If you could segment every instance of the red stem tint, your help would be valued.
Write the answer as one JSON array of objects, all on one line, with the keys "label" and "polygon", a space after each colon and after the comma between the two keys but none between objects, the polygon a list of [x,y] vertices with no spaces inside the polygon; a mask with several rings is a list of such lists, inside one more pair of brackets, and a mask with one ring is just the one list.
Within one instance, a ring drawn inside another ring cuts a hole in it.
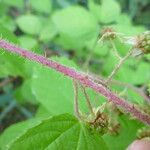
[{"label": "red stem tint", "polygon": [[98,84],[93,81],[90,77],[84,73],[75,70],[75,69],[67,67],[52,60],[48,59],[43,56],[36,54],[28,50],[23,49],[12,44],[6,41],[1,39],[0,42],[0,48],[2,48],[9,52],[17,54],[20,56],[21,56],[30,60],[32,60],[50,68],[52,68],[57,71],[69,77],[78,81],[87,87],[89,87],[93,89],[95,91],[99,93],[118,106],[122,107],[125,110],[144,123],[149,124],[150,126],[150,116],[147,114],[143,112],[142,112],[132,104],[121,98],[117,95],[111,91],[106,87],[101,84]]}]

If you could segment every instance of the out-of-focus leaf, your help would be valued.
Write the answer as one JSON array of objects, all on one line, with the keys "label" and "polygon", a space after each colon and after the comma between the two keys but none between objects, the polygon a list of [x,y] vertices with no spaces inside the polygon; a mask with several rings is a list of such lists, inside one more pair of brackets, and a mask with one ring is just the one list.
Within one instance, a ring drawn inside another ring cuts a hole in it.
[{"label": "out-of-focus leaf", "polygon": [[37,11],[44,13],[50,13],[52,8],[52,0],[31,0],[30,3],[31,3],[31,7]]},{"label": "out-of-focus leaf", "polygon": [[25,35],[24,36],[20,36],[19,38],[20,44],[22,48],[31,49],[35,46],[37,45],[37,40],[32,37]]},{"label": "out-of-focus leaf", "polygon": [[79,49],[83,47],[84,47],[85,43],[86,42],[91,40],[97,36],[98,32],[98,25],[94,17],[85,9],[79,6],[72,6],[60,11],[58,11],[53,15],[52,19],[56,27],[60,34],[61,42],[63,44],[67,47],[65,48],[74,48]]},{"label": "out-of-focus leaf", "polygon": [[19,8],[23,8],[24,2],[23,0],[3,0],[4,2],[5,3],[9,5],[10,6],[18,7]]},{"label": "out-of-focus leaf", "polygon": [[14,20],[10,17],[5,15],[6,16],[2,16],[0,19],[0,24],[3,25],[3,26],[11,31],[14,31],[16,29],[16,25]]},{"label": "out-of-focus leaf", "polygon": [[53,39],[56,35],[58,32],[53,22],[51,20],[47,22],[46,25],[43,26],[40,33],[40,40],[45,41],[49,41]]},{"label": "out-of-focus leaf", "polygon": [[35,35],[39,34],[41,28],[41,24],[42,25],[39,17],[35,15],[29,14],[25,15],[23,15],[18,17],[16,21],[17,24],[22,31],[28,34],[32,34]]},{"label": "out-of-focus leaf", "polygon": [[119,4],[114,0],[102,0],[102,3],[100,9],[100,21],[104,23],[109,23],[117,20],[120,14],[121,10]]}]

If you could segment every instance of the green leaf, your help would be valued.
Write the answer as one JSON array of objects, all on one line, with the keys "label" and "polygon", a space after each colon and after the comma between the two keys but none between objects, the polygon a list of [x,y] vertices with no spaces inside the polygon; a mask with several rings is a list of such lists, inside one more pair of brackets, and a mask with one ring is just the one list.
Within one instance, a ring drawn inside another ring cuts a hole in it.
[{"label": "green leaf", "polygon": [[31,119],[26,121],[15,124],[6,129],[0,136],[0,147],[2,150],[6,150],[7,149],[7,145],[8,145],[14,141],[15,139],[23,134],[29,129],[32,127],[33,127],[41,122],[41,119],[37,118],[33,119]]},{"label": "green leaf", "polygon": [[95,16],[98,21],[101,21],[100,14],[101,6],[93,1],[94,0],[89,0],[88,5],[89,8],[93,15]]},{"label": "green leaf", "polygon": [[31,3],[31,7],[37,11],[39,12],[46,13],[50,13],[52,8],[52,3],[51,5],[52,1],[50,0],[31,0],[30,3]]},{"label": "green leaf", "polygon": [[23,8],[24,5],[24,1],[22,0],[3,0],[7,5],[15,7]]},{"label": "green leaf", "polygon": [[[16,76],[19,75],[23,76],[23,70],[22,66],[24,61],[23,60],[23,59],[15,55],[11,54],[7,52],[4,52],[1,48],[0,50],[0,54],[1,52],[0,59],[0,77],[2,77],[10,75]],[[15,35],[8,30],[2,26],[0,24],[0,33],[2,36],[2,38],[12,42],[17,45],[18,41]]]},{"label": "green leaf", "polygon": [[138,65],[137,68],[136,72],[137,76],[135,76],[135,81],[138,85],[147,83],[148,80],[150,80],[150,67],[149,63],[143,62],[140,63],[136,65]]},{"label": "green leaf", "polygon": [[131,24],[132,25],[128,24],[130,25],[124,24],[124,22],[121,23],[109,26],[111,27],[115,30],[120,33],[126,34],[126,36],[133,36],[145,31],[145,28],[142,26],[136,26],[138,25],[134,26]]},{"label": "green leaf", "polygon": [[30,36],[24,35],[25,36],[21,36],[19,37],[20,45],[22,48],[31,49],[38,44],[37,43],[36,39],[34,39],[34,38]]},{"label": "green leaf", "polygon": [[145,104],[145,101],[143,97],[139,95],[140,94],[128,89],[126,92],[127,97],[128,95],[128,100],[132,102],[133,103],[140,104],[141,105]]},{"label": "green leaf", "polygon": [[131,18],[126,14],[120,14],[116,21],[117,21],[118,25],[119,24],[132,25]]},{"label": "green leaf", "polygon": [[[116,76],[117,76],[117,80],[118,79],[121,81],[137,85],[141,85],[146,83],[150,78],[149,79],[150,75],[150,67],[148,63],[144,62],[140,62],[139,64],[135,64],[134,68],[133,70],[130,63],[130,66],[126,65],[125,65],[122,67],[120,69]],[[126,75],[125,73],[126,71]]]},{"label": "green leaf", "polygon": [[[69,112],[73,112],[73,90],[72,83],[71,79],[66,78],[65,76],[53,70],[42,66],[37,64],[35,64],[33,70],[34,70],[34,74],[32,76],[32,91],[36,98],[50,113],[57,114]],[[69,61],[66,59],[55,59],[66,65],[74,66],[75,68],[75,64],[73,62]]]},{"label": "green leaf", "polygon": [[80,48],[84,47],[85,43],[86,42],[96,37],[98,33],[98,25],[96,20],[93,16],[93,15],[88,12],[87,10],[82,7],[78,6],[73,6],[69,7],[60,11],[57,11],[52,17],[52,19],[57,29],[60,33],[60,38],[62,39],[59,39],[63,45],[65,45],[66,48]]},{"label": "green leaf", "polygon": [[38,102],[36,100],[34,95],[31,90],[31,84],[32,80],[31,79],[27,79],[25,80],[24,80],[23,84],[19,87],[16,89],[15,90],[14,95],[18,102],[19,101],[20,103],[24,103],[28,102],[33,104],[37,104]]},{"label": "green leaf", "polygon": [[47,22],[46,22],[45,26],[43,26],[42,30],[41,28],[40,36],[40,40],[45,41],[49,41],[53,39],[56,35],[58,33],[56,28],[53,22],[51,20]]},{"label": "green leaf", "polygon": [[41,22],[39,17],[35,15],[29,14],[25,15],[23,15],[18,17],[16,21],[17,24],[22,31],[28,34],[34,34],[34,35],[39,33],[41,28]]},{"label": "green leaf", "polygon": [[5,39],[12,42],[16,44],[18,43],[17,37],[10,31],[2,25],[0,23],[0,33],[3,39]]},{"label": "green leaf", "polygon": [[100,21],[104,23],[110,23],[117,20],[121,12],[121,10],[119,4],[114,0],[102,0],[102,3],[100,9]]},{"label": "green leaf", "polygon": [[[103,44],[99,44],[99,43],[95,46],[94,53],[96,54],[104,57],[105,56],[108,54],[109,50],[108,46]],[[93,49],[92,48],[92,50],[93,50]]]},{"label": "green leaf", "polygon": [[32,149],[41,150],[59,150],[57,149],[66,150],[77,150],[75,149],[82,150],[86,149],[89,150],[93,149],[96,150],[107,150],[107,148],[103,140],[100,135],[91,130],[85,125],[79,122],[72,116],[66,114],[64,115],[55,116],[49,119],[47,119],[43,121],[38,125],[32,128],[31,128],[27,131],[21,136],[16,139],[13,143],[8,146],[8,150],[16,150],[20,149],[25,150],[34,150]]},{"label": "green leaf", "polygon": [[129,144],[133,142],[132,141],[136,139],[136,134],[138,129],[143,126],[143,124],[137,121],[133,120],[129,120],[128,117],[123,115],[123,116],[120,117],[120,124],[121,128],[118,135],[115,135],[105,134],[103,137],[108,146],[110,150],[122,150],[126,149]]},{"label": "green leaf", "polygon": [[48,109],[44,109],[46,108],[42,106],[42,105],[40,105],[36,113],[36,116],[34,117],[40,117],[45,118],[49,116],[51,116],[51,114],[46,110]]},{"label": "green leaf", "polygon": [[3,15],[7,13],[8,9],[8,7],[5,3],[1,1],[0,4],[0,14],[4,14]]},{"label": "green leaf", "polygon": [[3,15],[0,19],[0,24],[4,26],[6,28],[11,31],[15,31],[16,27],[15,21],[9,16],[5,15]]}]

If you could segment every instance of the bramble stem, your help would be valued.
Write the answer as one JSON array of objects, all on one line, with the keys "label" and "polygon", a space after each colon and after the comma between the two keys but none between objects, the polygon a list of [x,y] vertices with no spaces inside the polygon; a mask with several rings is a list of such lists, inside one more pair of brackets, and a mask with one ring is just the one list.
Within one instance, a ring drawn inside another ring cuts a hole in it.
[{"label": "bramble stem", "polygon": [[117,95],[111,91],[106,87],[101,84],[99,84],[95,83],[91,78],[90,80],[90,76],[89,76],[84,73],[80,72],[68,67],[58,63],[50,59],[45,58],[45,57],[34,53],[28,50],[23,49],[12,44],[6,41],[1,39],[0,42],[0,48],[2,48],[9,52],[17,54],[20,56],[21,56],[30,60],[32,60],[50,68],[52,68],[57,71],[65,75],[66,76],[70,77],[79,82],[85,86],[91,88],[95,91],[107,98],[110,102],[111,101],[118,106],[122,107],[122,108],[128,112],[129,112],[135,117],[141,121],[145,123],[150,125],[150,116],[147,114],[143,112],[142,112],[131,104],[131,103],[126,101],[125,99],[121,98]]}]

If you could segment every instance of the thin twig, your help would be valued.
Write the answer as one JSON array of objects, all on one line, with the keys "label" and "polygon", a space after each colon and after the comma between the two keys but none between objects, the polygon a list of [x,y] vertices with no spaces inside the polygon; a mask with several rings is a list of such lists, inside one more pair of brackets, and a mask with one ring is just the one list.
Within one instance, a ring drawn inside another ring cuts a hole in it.
[{"label": "thin twig", "polygon": [[112,48],[116,57],[120,60],[123,58],[119,55],[119,54],[113,41],[110,39],[110,42],[112,46]]},{"label": "thin twig", "polygon": [[135,107],[133,107],[133,104],[124,99],[119,97],[117,94],[113,93],[110,89],[106,87],[102,84],[98,84],[94,82],[96,81],[91,80],[90,76],[82,72],[80,72],[74,69],[63,65],[57,62],[50,59],[48,59],[43,56],[36,54],[33,52],[16,46],[6,41],[1,39],[0,42],[0,47],[4,49],[5,51],[16,54],[30,60],[37,62],[41,64],[57,71],[77,81],[86,86],[91,88],[96,92],[97,92],[105,97],[110,101],[117,105],[121,107],[132,115],[136,118],[144,123],[149,124],[150,126],[150,118],[149,114],[145,113],[139,109]]},{"label": "thin twig", "polygon": [[112,84],[116,84],[120,86],[126,87],[126,88],[130,89],[141,96],[142,97],[149,103],[150,103],[150,97],[147,96],[144,92],[142,88],[139,88],[127,83],[122,82],[114,80],[111,81]]},{"label": "thin twig", "polygon": [[81,88],[84,94],[87,104],[91,114],[94,115],[93,109],[90,101],[90,98],[87,93],[85,88],[82,84],[81,87]]},{"label": "thin twig", "polygon": [[17,103],[16,106],[23,115],[27,118],[32,118],[33,116],[33,114],[28,110],[24,107]]},{"label": "thin twig", "polygon": [[8,79],[4,79],[0,84],[0,88],[6,85],[15,80],[15,78],[6,78]]},{"label": "thin twig", "polygon": [[79,110],[78,97],[78,85],[77,81],[73,80],[74,94],[74,111],[78,118],[82,120],[82,117]]},{"label": "thin twig", "polygon": [[105,82],[105,84],[109,84],[113,77],[118,71],[125,61],[132,55],[133,51],[133,49],[131,49],[127,54],[125,57],[123,57],[115,67],[114,69]]},{"label": "thin twig", "polygon": [[[144,91],[143,90],[143,89],[145,86],[141,88],[139,88],[133,85],[123,82],[118,81],[113,79],[113,80],[110,81],[111,84],[115,84],[129,89],[140,95],[140,96],[144,98],[144,100],[148,102],[149,104],[150,102],[150,97],[146,95]],[[103,77],[99,76],[95,74],[91,74],[91,76],[90,76],[92,80],[93,80],[97,83],[99,84],[103,84],[105,86],[107,86],[103,83],[105,83],[106,79]]]},{"label": "thin twig", "polygon": [[91,60],[93,56],[94,52],[97,42],[97,39],[96,42],[94,42],[92,50],[90,50],[90,51],[87,58],[84,63],[82,68],[86,70],[87,70],[88,67]]},{"label": "thin twig", "polygon": [[2,121],[9,112],[13,110],[11,109],[15,109],[13,108],[16,107],[16,102],[15,101],[11,101],[7,107],[1,112],[0,117],[0,122],[2,122]]}]

